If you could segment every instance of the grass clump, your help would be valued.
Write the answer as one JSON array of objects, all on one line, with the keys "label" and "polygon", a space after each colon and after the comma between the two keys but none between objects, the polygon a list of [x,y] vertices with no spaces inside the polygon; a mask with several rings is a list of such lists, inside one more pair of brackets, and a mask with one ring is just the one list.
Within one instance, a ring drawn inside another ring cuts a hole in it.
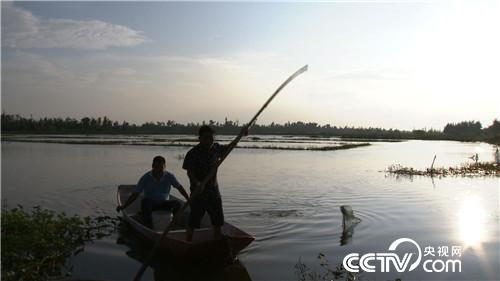
[{"label": "grass clump", "polygon": [[69,258],[83,251],[85,242],[89,242],[106,236],[114,232],[118,223],[118,219],[105,216],[101,216],[93,218],[89,217],[68,216],[64,213],[57,213],[51,210],[35,207],[29,212],[25,211],[21,205],[16,208],[1,210],[1,257],[2,265],[1,270],[2,280],[45,280],[64,277],[70,275],[71,269],[69,262]]},{"label": "grass clump", "polygon": [[500,165],[494,162],[478,162],[476,163],[471,163],[463,164],[459,166],[444,168],[445,167],[437,168],[428,168],[424,170],[420,170],[409,167],[406,167],[399,164],[394,164],[390,166],[385,171],[390,174],[406,176],[436,176],[440,177],[453,176],[467,176],[471,177],[480,176],[500,176]]},{"label": "grass clump", "polygon": [[[174,147],[191,147],[195,145],[196,141],[195,139],[177,139],[166,142],[167,141],[157,142],[161,139],[155,139],[145,141],[143,140],[109,140],[87,139],[70,140],[60,139],[43,139],[21,138],[14,137],[16,138],[3,138],[2,141],[37,143],[66,144],[91,145],[128,145],[151,146]],[[282,145],[278,142],[272,141],[257,141],[263,143],[277,143],[270,145],[251,145],[239,144],[236,148],[243,149],[258,149],[281,150],[297,150],[320,151],[328,151],[348,149],[366,146],[370,145],[370,143],[343,143],[339,145],[315,146],[309,146],[305,145],[299,146],[286,146]],[[185,142],[183,141],[191,141],[191,143]],[[296,141],[284,141],[287,142],[294,142]],[[296,142],[300,143],[304,142]]]}]

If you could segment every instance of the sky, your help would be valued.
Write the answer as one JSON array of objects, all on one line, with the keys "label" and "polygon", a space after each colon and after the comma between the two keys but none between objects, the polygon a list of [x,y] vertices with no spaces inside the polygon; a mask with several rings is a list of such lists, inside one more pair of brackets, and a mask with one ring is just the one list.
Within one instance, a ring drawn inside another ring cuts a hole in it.
[{"label": "sky", "polygon": [[1,2],[2,75],[1,100],[2,112],[37,117],[62,117],[107,116],[113,120],[135,122],[174,120],[181,123],[208,120],[222,121],[226,118],[244,123],[248,121],[278,86],[290,75],[306,63],[310,70],[290,83],[261,116],[258,123],[302,121],[341,126],[379,127],[404,129],[427,128],[441,129],[449,122],[477,120],[487,127],[500,113],[500,1],[425,1],[260,3],[98,2]]}]

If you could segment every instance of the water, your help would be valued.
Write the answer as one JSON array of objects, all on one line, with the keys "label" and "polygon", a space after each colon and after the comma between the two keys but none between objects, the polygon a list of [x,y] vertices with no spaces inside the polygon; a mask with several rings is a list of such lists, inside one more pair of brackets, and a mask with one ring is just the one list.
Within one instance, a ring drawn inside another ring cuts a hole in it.
[{"label": "water", "polygon": [[[395,143],[375,142],[370,146],[338,151],[296,151],[249,149],[236,149],[221,167],[219,175],[226,219],[255,236],[256,240],[238,256],[241,264],[231,269],[211,274],[214,279],[239,280],[297,280],[293,267],[299,260],[319,271],[318,253],[324,253],[332,268],[341,263],[345,255],[353,252],[364,253],[386,252],[390,244],[398,238],[407,237],[417,241],[423,249],[427,246],[462,245],[462,273],[427,273],[420,269],[404,273],[363,273],[365,280],[383,280],[400,277],[404,280],[496,280],[500,279],[499,178],[470,178],[454,177],[435,179],[425,177],[395,178],[380,171],[395,163],[418,168],[429,167],[435,154],[437,156],[435,167],[455,165],[469,161],[468,157],[477,152],[481,161],[493,160],[494,147],[486,144],[437,141],[408,141]],[[167,157],[167,168],[186,186],[188,181],[179,156],[187,153],[188,147],[177,147],[24,143],[3,141],[2,146],[2,203],[12,206],[18,203],[28,206],[39,205],[45,207],[83,215],[115,215],[116,185],[134,183],[149,168],[153,157],[160,154]],[[87,246],[85,251],[74,259],[74,277],[82,279],[117,280],[130,280],[139,266],[145,251],[127,231],[123,231]],[[362,222],[355,227],[347,245],[341,245],[342,225],[341,205],[350,205]],[[153,280],[176,273],[176,279],[193,279],[187,275],[159,263],[154,272],[149,269],[143,280]]]}]

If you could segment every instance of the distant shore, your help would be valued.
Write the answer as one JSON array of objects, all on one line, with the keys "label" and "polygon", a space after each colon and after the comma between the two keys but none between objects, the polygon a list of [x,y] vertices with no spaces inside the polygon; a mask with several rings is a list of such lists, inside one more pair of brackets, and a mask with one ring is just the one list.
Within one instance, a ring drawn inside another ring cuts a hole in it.
[{"label": "distant shore", "polygon": [[[399,142],[411,140],[424,140],[447,141],[472,142],[483,142],[495,145],[500,145],[500,138],[488,139],[483,139],[479,138],[475,139],[470,139],[456,138],[444,135],[431,137],[427,136],[423,137],[409,136],[382,136],[360,135],[353,134],[353,135],[306,134],[295,134],[289,133],[285,134],[273,133],[253,133],[250,135],[257,138],[260,136],[277,136],[300,137],[305,137],[311,139],[334,138],[344,141],[386,142]],[[39,131],[35,132],[29,131],[6,131],[2,130],[1,133],[3,142],[4,136],[37,135],[41,136],[46,135],[56,138],[90,138],[104,135],[115,136],[142,136],[146,135],[150,136],[161,135],[191,135],[196,136],[196,133],[184,134],[185,133],[153,132],[80,132],[50,131]],[[217,133],[217,135],[226,136],[234,136],[237,132],[233,133]]]},{"label": "distant shore", "polygon": [[[415,129],[410,131],[394,129],[351,127],[339,127],[328,124],[323,125],[313,122],[306,122],[298,121],[281,124],[273,123],[267,125],[255,124],[250,131],[251,136],[268,135],[293,136],[302,136],[312,138],[321,138],[336,137],[347,141],[352,139],[370,141],[433,140],[445,140],[473,142],[477,141],[500,145],[500,121],[495,119],[490,126],[483,128],[480,122],[474,121],[465,121],[457,123],[448,123],[443,130],[427,129]],[[195,123],[180,124],[172,120],[156,122],[148,122],[138,125],[124,121],[120,122],[110,120],[106,116],[95,118],[86,117],[79,120],[70,117],[62,118],[46,118],[34,119],[5,113],[1,115],[2,134],[32,134],[55,135],[175,135],[196,135],[199,127],[205,124],[212,126],[219,135],[235,135],[239,133],[241,127],[238,121],[225,120],[224,122],[217,122],[212,120]]]}]

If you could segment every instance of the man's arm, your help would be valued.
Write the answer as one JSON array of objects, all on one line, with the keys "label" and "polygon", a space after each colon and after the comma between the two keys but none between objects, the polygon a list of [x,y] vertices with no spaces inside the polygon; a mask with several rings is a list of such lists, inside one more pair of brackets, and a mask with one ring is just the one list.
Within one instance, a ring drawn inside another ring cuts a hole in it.
[{"label": "man's arm", "polygon": [[201,181],[196,177],[194,172],[190,169],[188,169],[187,172],[187,174],[190,180],[191,185],[195,185],[191,187],[191,190],[195,190],[193,189],[196,188],[201,184]]},{"label": "man's arm", "polygon": [[116,209],[118,212],[124,209],[134,202],[139,196],[142,192],[144,188],[145,180],[145,178],[146,177],[142,176],[137,184],[132,191],[132,193],[125,203],[121,206],[118,206]]},{"label": "man's arm", "polygon": [[181,194],[187,201],[189,200],[189,196],[182,185],[181,185],[173,174],[169,173],[170,178],[171,182],[171,183]]},{"label": "man's arm", "polygon": [[116,211],[118,212],[124,209],[134,202],[139,196],[141,194],[137,192],[132,192],[132,193],[124,204],[120,206],[117,206]]},{"label": "man's arm", "polygon": [[186,200],[187,201],[189,200],[189,196],[188,194],[182,185],[176,188],[178,189],[178,190],[181,194]]},{"label": "man's arm", "polygon": [[195,155],[192,154],[196,152],[192,149],[186,154],[182,168],[186,170],[187,172],[188,177],[190,181],[191,189],[190,187],[191,192],[191,196],[192,196],[194,191],[197,190],[201,183],[202,179],[198,179],[195,172],[194,171],[196,166],[195,163]]}]

